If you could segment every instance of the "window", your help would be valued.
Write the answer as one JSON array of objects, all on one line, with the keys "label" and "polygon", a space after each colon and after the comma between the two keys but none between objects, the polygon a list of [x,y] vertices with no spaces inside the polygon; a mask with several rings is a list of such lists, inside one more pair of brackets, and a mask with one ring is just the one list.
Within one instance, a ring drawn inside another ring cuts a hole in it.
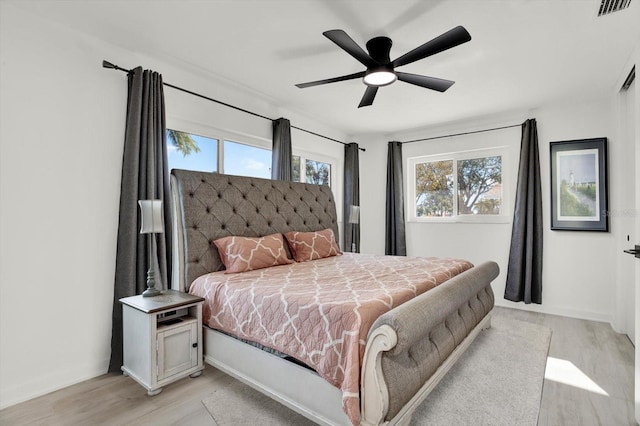
[{"label": "window", "polygon": [[503,166],[504,148],[478,151],[456,153],[444,155],[409,158],[409,218],[418,221],[474,221],[497,222],[508,221],[504,207],[503,178]]},{"label": "window", "polygon": [[174,168],[181,169],[214,172],[218,171],[218,140],[168,129],[167,132],[167,146],[169,170]]},{"label": "window", "polygon": [[200,171],[215,172],[254,177],[271,178],[271,150],[251,145],[224,139],[211,138],[174,130],[167,129],[168,166],[170,170],[175,168]]},{"label": "window", "polygon": [[224,142],[224,173],[228,174],[255,177],[271,179],[271,166],[272,156],[270,150],[253,146],[226,140]]},{"label": "window", "polygon": [[[331,163],[304,158],[295,154],[292,158],[293,174],[293,181],[300,182],[331,186]],[[304,176],[301,175],[301,165],[304,164],[305,170]]]}]

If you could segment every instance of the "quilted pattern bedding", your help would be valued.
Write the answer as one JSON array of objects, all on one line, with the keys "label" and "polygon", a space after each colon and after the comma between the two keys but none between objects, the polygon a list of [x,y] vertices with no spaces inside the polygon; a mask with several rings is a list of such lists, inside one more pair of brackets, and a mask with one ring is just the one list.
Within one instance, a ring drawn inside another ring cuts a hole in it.
[{"label": "quilted pattern bedding", "polygon": [[206,298],[202,316],[208,326],[272,348],[298,359],[317,371],[319,375],[342,391],[344,411],[355,425],[359,422],[359,394],[360,368],[370,327],[380,315],[472,267],[471,263],[462,259],[380,256],[345,253],[344,255],[300,263],[278,266],[236,274],[226,274],[222,271],[210,273],[197,278],[192,284],[189,292]]}]

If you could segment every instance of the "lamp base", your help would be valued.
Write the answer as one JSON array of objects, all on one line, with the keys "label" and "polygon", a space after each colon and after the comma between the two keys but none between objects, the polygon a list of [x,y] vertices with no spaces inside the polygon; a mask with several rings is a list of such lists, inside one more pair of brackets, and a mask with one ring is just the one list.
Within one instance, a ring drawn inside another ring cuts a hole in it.
[{"label": "lamp base", "polygon": [[161,291],[156,288],[155,287],[155,283],[154,272],[153,268],[150,267],[147,273],[147,288],[142,294],[143,297],[152,297],[157,296],[162,294]]},{"label": "lamp base", "polygon": [[155,288],[147,288],[142,294],[143,297],[153,297],[158,296],[162,294],[162,292],[154,287]]}]

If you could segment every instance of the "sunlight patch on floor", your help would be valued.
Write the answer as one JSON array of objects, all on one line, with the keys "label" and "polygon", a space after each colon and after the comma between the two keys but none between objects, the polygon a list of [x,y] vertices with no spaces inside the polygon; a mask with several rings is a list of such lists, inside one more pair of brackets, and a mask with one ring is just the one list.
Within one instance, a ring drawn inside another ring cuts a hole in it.
[{"label": "sunlight patch on floor", "polygon": [[548,357],[545,373],[545,379],[551,380],[557,382],[582,389],[591,392],[606,396],[610,395],[570,361],[551,357]]}]

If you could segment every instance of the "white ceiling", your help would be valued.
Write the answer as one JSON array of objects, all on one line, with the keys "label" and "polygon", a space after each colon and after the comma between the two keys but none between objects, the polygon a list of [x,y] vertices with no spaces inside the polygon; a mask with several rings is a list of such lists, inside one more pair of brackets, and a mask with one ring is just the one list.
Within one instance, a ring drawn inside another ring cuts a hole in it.
[{"label": "white ceiling", "polygon": [[[41,1],[22,1],[17,4],[74,28],[128,49],[192,68],[201,69],[257,92],[276,105],[316,119],[350,135],[365,133],[391,133],[447,122],[512,111],[525,111],[552,102],[570,102],[604,96],[612,93],[634,48],[640,40],[640,0],[633,1],[628,9],[597,18],[599,0],[228,0],[202,1]],[[366,86],[359,79],[299,90],[293,84],[363,71],[364,67],[321,34],[327,29],[344,29],[363,49],[367,39],[384,34],[395,42],[390,53],[393,59],[458,25],[464,26],[473,37],[470,42],[404,67],[402,71],[449,79],[457,82],[447,92],[439,93],[401,82],[380,89],[373,106],[357,109]],[[146,64],[122,64],[115,58],[104,58],[125,67]]]}]

